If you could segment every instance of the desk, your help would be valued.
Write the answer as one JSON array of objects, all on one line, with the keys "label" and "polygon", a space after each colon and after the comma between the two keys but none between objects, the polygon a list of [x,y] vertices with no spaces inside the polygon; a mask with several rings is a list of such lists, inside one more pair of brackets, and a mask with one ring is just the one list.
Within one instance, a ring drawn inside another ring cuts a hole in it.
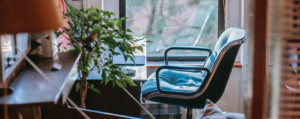
[{"label": "desk", "polygon": [[[31,58],[36,65],[40,68],[56,87],[53,86],[38,73],[34,68],[29,65],[27,65],[23,71],[19,74],[10,86],[14,92],[4,97],[0,97],[0,106],[7,105],[9,109],[8,112],[10,119],[20,119],[19,114],[18,107],[35,106],[42,106],[42,117],[45,119],[83,119],[82,115],[76,110],[72,108],[69,108],[66,102],[67,96],[70,92],[73,85],[76,80],[77,74],[77,64],[80,54],[75,55],[69,52],[59,52],[58,55],[58,59],[54,60],[51,58],[43,58],[35,57]],[[92,110],[82,109],[86,114],[92,118],[98,117],[96,118],[114,119],[135,118],[127,116],[120,115]],[[60,71],[51,71],[52,67],[55,62],[63,66]],[[0,115],[1,119],[4,114],[1,110]],[[62,97],[61,93],[68,94],[63,96]]]},{"label": "desk", "polygon": [[[8,98],[6,102],[4,97],[0,98],[0,104],[1,106],[5,104],[11,107],[14,106],[25,106],[36,105],[53,104],[57,104],[62,92],[68,94],[77,76],[77,62],[81,54],[75,55],[68,52],[63,52],[58,54],[58,58],[56,62],[51,58],[31,58],[33,61],[45,74],[56,86],[56,88],[52,85],[39,74],[34,68],[29,65],[20,73],[9,87],[13,89],[13,93],[5,97]],[[62,69],[59,71],[51,71],[52,66],[55,62],[62,65]],[[63,95],[63,101],[66,102],[66,97]]]}]

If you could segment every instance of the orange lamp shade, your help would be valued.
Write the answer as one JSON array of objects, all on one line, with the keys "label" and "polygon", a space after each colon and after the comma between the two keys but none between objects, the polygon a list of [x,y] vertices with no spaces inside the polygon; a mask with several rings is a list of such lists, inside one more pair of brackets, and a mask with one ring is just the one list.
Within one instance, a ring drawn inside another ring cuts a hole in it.
[{"label": "orange lamp shade", "polygon": [[55,2],[55,0],[0,0],[0,34],[10,34],[14,33],[27,32],[31,33],[38,32],[47,31],[61,27],[63,23],[63,16],[59,13],[58,8],[58,7]]}]

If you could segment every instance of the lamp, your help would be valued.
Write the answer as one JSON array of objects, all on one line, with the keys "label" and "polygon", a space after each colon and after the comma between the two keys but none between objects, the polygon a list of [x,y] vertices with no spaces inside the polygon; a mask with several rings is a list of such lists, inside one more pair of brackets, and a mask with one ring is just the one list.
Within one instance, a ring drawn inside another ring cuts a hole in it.
[{"label": "lamp", "polygon": [[0,34],[10,34],[24,32],[31,32],[29,33],[36,32],[47,31],[61,27],[63,23],[63,19],[62,15],[59,14],[58,7],[55,2],[55,0],[0,0]]}]

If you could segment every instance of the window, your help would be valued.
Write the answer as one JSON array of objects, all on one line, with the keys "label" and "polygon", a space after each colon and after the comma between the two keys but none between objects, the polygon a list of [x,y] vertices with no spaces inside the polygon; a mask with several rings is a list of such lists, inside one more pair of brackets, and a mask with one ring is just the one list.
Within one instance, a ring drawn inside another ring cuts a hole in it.
[{"label": "window", "polygon": [[15,35],[6,34],[2,35],[0,35],[1,44],[0,42],[1,48],[1,55],[0,66],[1,66],[0,70],[0,74],[2,74],[2,76],[0,78],[0,82],[4,81],[13,71],[19,64],[24,58],[23,53],[27,54],[30,49],[30,44],[28,39],[30,39],[28,34],[26,33],[19,33]]},{"label": "window", "polygon": [[[166,48],[172,46],[187,46],[206,47],[214,50],[214,46],[218,37],[218,25],[219,21],[218,17],[220,17],[218,14],[218,0],[137,0],[126,0],[126,16],[131,18],[126,20],[126,28],[133,30],[133,36],[136,37],[142,36],[148,38],[146,39],[152,42],[147,44],[147,54],[148,60],[152,58],[156,58],[163,57],[163,54]],[[177,60],[183,57],[187,57],[191,58],[196,56],[199,57],[199,56],[206,57],[208,53],[204,52],[194,51],[184,51],[179,50],[175,51],[170,51],[169,53],[171,57],[177,57],[176,60]],[[122,0],[120,2],[120,17],[122,14]]]},{"label": "window", "polygon": [[14,41],[14,35],[9,35],[5,34],[7,35],[2,35],[1,38],[3,55],[4,59],[4,69],[6,69],[12,65],[14,61],[13,59],[14,59],[13,57],[15,56],[15,52],[14,47],[15,46]]}]

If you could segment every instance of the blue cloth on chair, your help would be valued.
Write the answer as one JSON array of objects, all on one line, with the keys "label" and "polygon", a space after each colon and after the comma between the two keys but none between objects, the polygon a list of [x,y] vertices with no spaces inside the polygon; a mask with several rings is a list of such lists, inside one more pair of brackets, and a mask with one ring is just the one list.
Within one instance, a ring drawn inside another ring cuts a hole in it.
[{"label": "blue cloth on chair", "polygon": [[[160,80],[161,88],[164,90],[183,91],[188,92],[192,92],[198,89],[200,86],[205,77],[203,76],[202,72],[196,71],[187,71],[169,70],[164,70],[160,71]],[[142,93],[143,91],[143,96],[148,95],[153,92],[157,91],[156,79],[155,72],[149,76],[147,81],[143,84]]]}]

